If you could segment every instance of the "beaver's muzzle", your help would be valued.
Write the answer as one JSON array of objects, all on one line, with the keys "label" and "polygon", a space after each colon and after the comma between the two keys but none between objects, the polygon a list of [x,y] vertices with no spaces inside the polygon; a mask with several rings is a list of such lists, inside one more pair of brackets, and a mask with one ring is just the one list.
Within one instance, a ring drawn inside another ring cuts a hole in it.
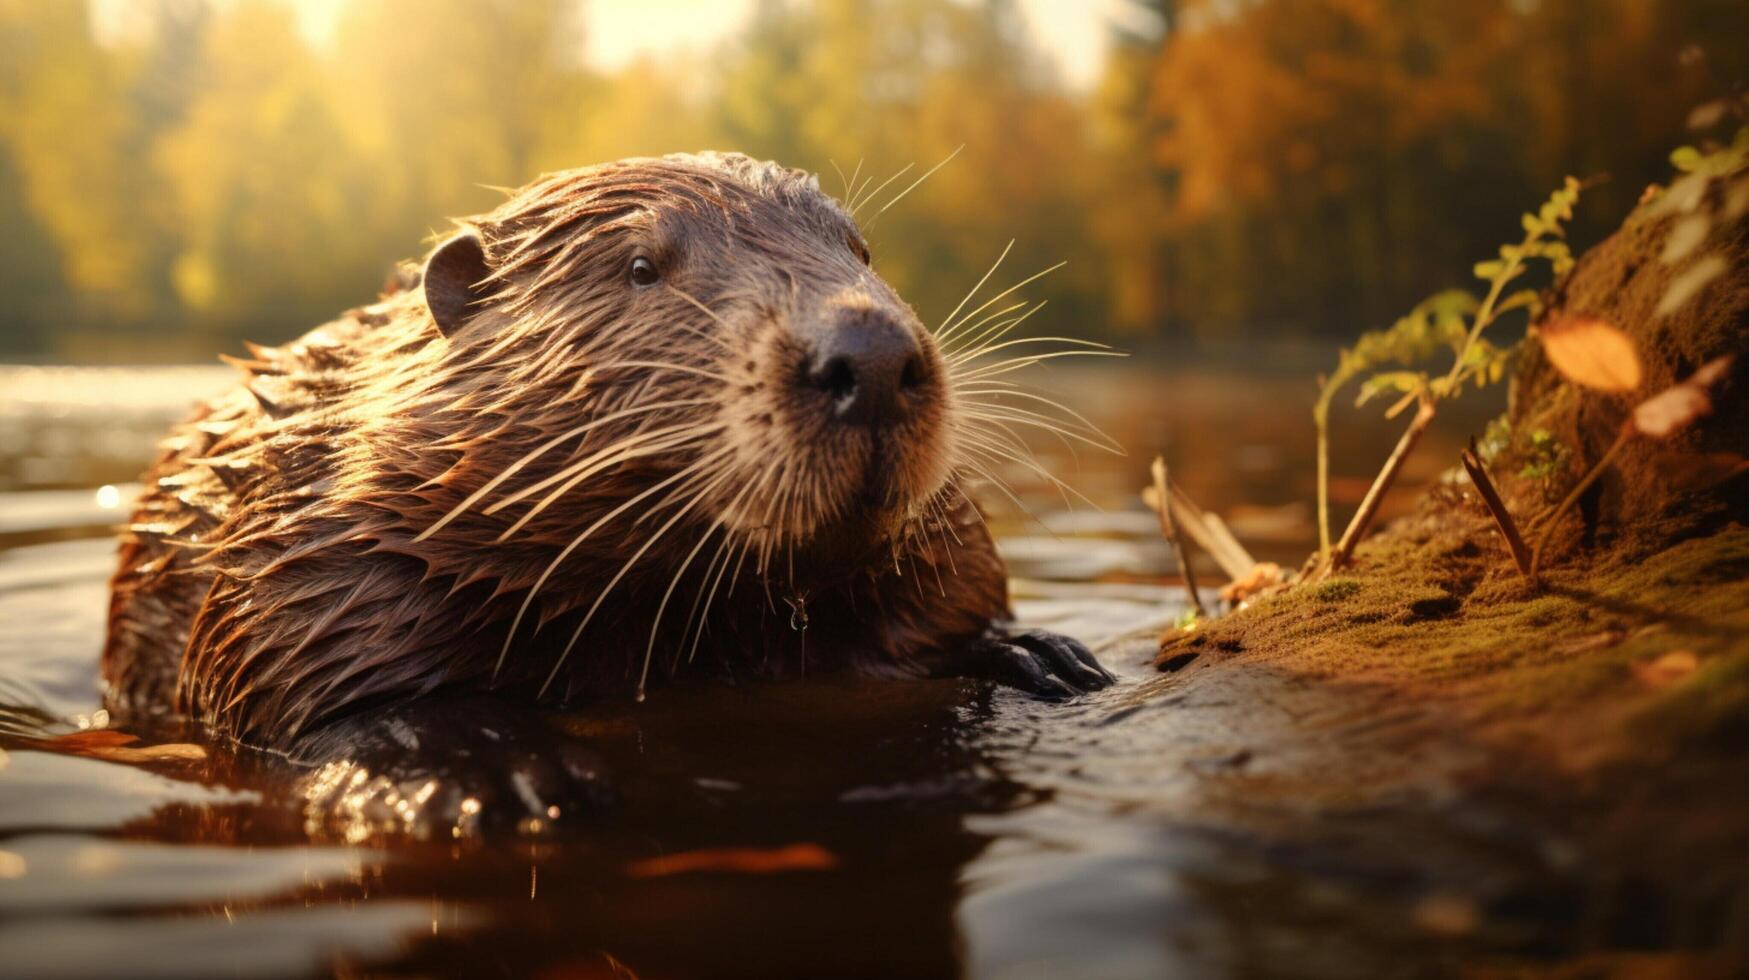
[{"label": "beaver's muzzle", "polygon": [[805,383],[828,394],[832,419],[843,424],[882,428],[902,423],[927,395],[925,382],[927,373],[922,349],[910,330],[897,320],[878,309],[852,308],[839,310],[816,336],[804,376]]}]

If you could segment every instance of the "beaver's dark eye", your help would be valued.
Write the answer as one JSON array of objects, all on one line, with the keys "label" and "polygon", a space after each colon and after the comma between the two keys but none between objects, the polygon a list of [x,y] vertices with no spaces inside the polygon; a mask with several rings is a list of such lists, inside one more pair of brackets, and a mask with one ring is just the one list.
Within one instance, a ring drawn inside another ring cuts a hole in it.
[{"label": "beaver's dark eye", "polygon": [[847,235],[847,243],[850,249],[864,265],[869,265],[871,261],[870,252],[865,244],[856,234]]},{"label": "beaver's dark eye", "polygon": [[629,279],[634,286],[645,287],[656,284],[660,279],[660,274],[655,264],[648,258],[640,256],[633,259],[629,271]]}]

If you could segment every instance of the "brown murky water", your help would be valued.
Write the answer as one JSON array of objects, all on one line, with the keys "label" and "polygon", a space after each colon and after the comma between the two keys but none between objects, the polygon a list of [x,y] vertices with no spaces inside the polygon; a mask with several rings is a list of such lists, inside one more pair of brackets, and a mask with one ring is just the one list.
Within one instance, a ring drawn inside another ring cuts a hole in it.
[{"label": "brown murky water", "polygon": [[[1155,450],[1197,499],[1220,512],[1259,557],[1296,563],[1312,545],[1308,374],[1136,367],[1041,377],[1132,449],[1127,459],[1042,449],[1046,464],[1106,509],[1069,511],[1049,489],[1014,473],[1034,522],[995,501],[1022,619],[1084,637],[1124,683],[1061,706],[962,681],[856,684],[830,679],[752,689],[668,692],[585,719],[620,784],[625,806],[597,823],[546,838],[356,848],[309,842],[295,808],[241,767],[215,762],[131,766],[22,748],[21,738],[101,725],[96,673],[112,548],[106,527],[120,518],[153,439],[194,398],[227,382],[222,369],[0,370],[0,746],[0,976],[285,976],[330,972],[486,976],[972,976],[1361,975],[1444,973],[1456,948],[1409,900],[1425,892],[1424,854],[1484,877],[1514,863],[1460,825],[1398,819],[1364,858],[1322,856],[1236,827],[1298,821],[1294,813],[1251,814],[1222,790],[1220,768],[1239,738],[1178,696],[1147,663],[1148,638],[1183,607],[1170,557],[1134,496]],[[701,850],[811,846],[812,866],[775,873],[652,871],[649,859]],[[1340,443],[1338,498],[1352,500],[1396,433],[1376,424]],[[1454,458],[1456,439],[1485,414],[1482,407],[1438,435],[1409,476],[1425,483]],[[1349,816],[1338,826],[1367,837],[1374,816]],[[1505,942],[1520,949],[1539,941],[1520,923]]]}]

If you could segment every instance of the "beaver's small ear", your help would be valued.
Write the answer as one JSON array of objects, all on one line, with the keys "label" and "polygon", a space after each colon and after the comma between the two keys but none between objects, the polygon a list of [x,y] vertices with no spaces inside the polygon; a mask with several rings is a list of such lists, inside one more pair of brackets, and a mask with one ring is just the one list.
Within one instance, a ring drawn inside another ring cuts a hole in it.
[{"label": "beaver's small ear", "polygon": [[473,231],[465,231],[445,241],[427,258],[422,277],[427,305],[439,330],[446,336],[454,336],[477,311],[477,305],[494,292],[486,281],[491,273],[480,239]]}]

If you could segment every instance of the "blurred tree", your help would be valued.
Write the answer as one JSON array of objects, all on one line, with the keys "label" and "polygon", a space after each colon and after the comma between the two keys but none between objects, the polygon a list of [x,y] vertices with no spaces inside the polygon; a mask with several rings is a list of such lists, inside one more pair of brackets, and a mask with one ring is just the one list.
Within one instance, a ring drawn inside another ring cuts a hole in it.
[{"label": "blurred tree", "polygon": [[[1284,334],[1353,333],[1453,280],[1563,174],[1607,175],[1571,228],[1580,240],[1609,228],[1649,181],[1663,175],[1691,105],[1746,81],[1749,4],[1730,0],[1134,0],[1119,14],[1104,71],[1092,92],[1069,90],[1053,74],[1015,0],[757,0],[747,24],[707,59],[678,53],[604,73],[581,63],[584,0],[353,0],[322,30],[291,0],[0,0],[0,311],[0,349],[71,354],[204,356],[220,333],[273,342],[371,296],[394,259],[411,256],[453,216],[482,210],[539,172],[625,156],[715,147],[741,150],[821,173],[824,187],[856,203],[882,271],[934,322],[949,311],[1012,237],[1017,244],[985,296],[1064,258],[1068,267],[1025,291],[1054,305],[1031,326],[1054,333],[1151,332],[1201,344]],[[957,148],[959,156],[889,209],[885,208]]]},{"label": "blurred tree", "polygon": [[[1749,28],[1749,6],[1728,0],[1493,0],[1448,4],[1388,0],[1305,0],[1243,3],[1179,0],[1172,26],[1152,59],[1153,165],[1165,172],[1171,189],[1165,218],[1152,227],[1171,257],[1171,278],[1196,285],[1173,293],[1161,317],[1191,322],[1205,339],[1240,333],[1325,331],[1372,325],[1453,277],[1473,255],[1486,252],[1515,214],[1566,173],[1614,177],[1611,194],[1589,195],[1579,234],[1611,228],[1647,181],[1665,173],[1664,155],[1678,142],[1687,109],[1707,94],[1696,74],[1677,71],[1677,54],[1699,38],[1742,37]],[[1742,82],[1742,56],[1732,53],[1713,89]],[[1113,73],[1136,70],[1120,51]]]},{"label": "blurred tree", "polygon": [[154,158],[170,198],[182,244],[170,272],[176,294],[193,323],[267,340],[322,320],[368,297],[384,277],[388,261],[376,236],[383,224],[383,175],[349,145],[332,104],[324,69],[299,39],[289,8],[259,0],[242,0],[213,24],[200,47],[196,69],[199,92],[180,125],[163,136]]},{"label": "blurred tree", "polygon": [[426,235],[444,228],[442,216],[472,213],[490,207],[498,198],[486,185],[517,186],[531,178],[543,144],[566,137],[579,120],[554,111],[559,107],[575,110],[584,75],[577,59],[582,44],[580,9],[577,0],[362,0],[348,5],[337,27],[331,62],[332,98],[349,141],[366,157],[377,175],[376,194],[386,196],[392,221],[376,231],[403,253]]},{"label": "blurred tree", "polygon": [[[1080,108],[1049,75],[1033,48],[1011,0],[989,0],[969,5],[946,0],[825,0],[809,5],[763,0],[747,28],[724,54],[719,102],[723,131],[733,146],[819,172],[826,187],[854,204],[874,247],[876,265],[930,320],[946,315],[1012,238],[1018,243],[1005,269],[990,281],[997,290],[1065,258],[1072,271],[1029,289],[1029,295],[1058,301],[1050,322],[1088,321],[1099,267],[1079,216],[1088,195],[1088,151]],[[957,148],[959,155],[889,210],[882,210]]]},{"label": "blurred tree", "polygon": [[[156,311],[163,301],[163,235],[150,210],[151,172],[138,166],[166,113],[142,113],[136,90],[151,60],[135,44],[108,52],[93,40],[85,4],[0,0],[0,141],[9,157],[16,188],[30,219],[19,226],[27,237],[34,228],[53,242],[63,280],[78,297],[87,317],[137,321]],[[5,291],[9,294],[54,291],[41,282],[44,271],[26,262],[5,272],[21,284]],[[160,36],[175,28],[174,7],[161,3]]]},{"label": "blurred tree", "polygon": [[1178,285],[1170,225],[1175,182],[1172,170],[1157,163],[1155,148],[1165,139],[1166,121],[1152,109],[1151,95],[1159,47],[1176,16],[1177,0],[1133,0],[1129,20],[1113,24],[1105,69],[1092,99],[1089,136],[1096,161],[1098,182],[1110,197],[1095,200],[1088,215],[1107,273],[1103,285],[1111,326],[1126,333],[1177,328],[1182,325],[1167,322]]}]

